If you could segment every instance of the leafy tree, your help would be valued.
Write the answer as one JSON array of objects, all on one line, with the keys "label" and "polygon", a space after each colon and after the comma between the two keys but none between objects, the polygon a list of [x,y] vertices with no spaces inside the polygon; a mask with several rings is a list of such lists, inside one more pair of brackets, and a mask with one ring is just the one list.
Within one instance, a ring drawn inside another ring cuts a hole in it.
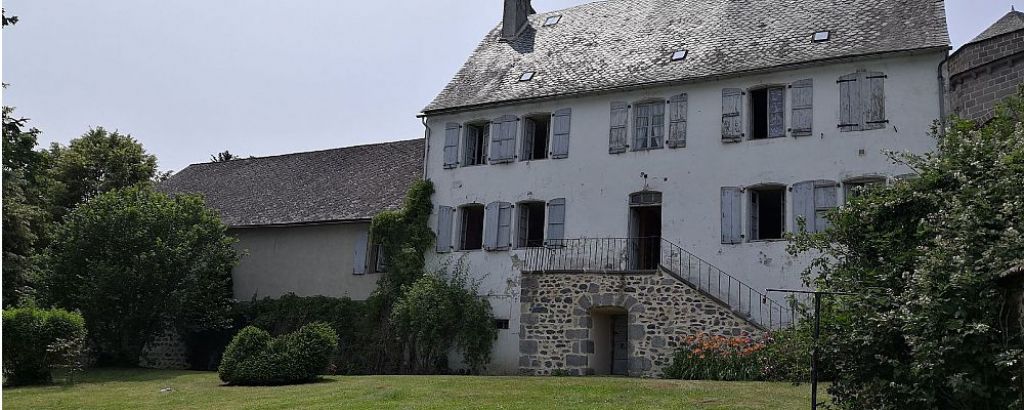
[{"label": "leafy tree", "polygon": [[1017,408],[1021,405],[1022,341],[1018,330],[1011,329],[1006,322],[1006,291],[996,283],[1001,273],[1024,262],[1024,86],[1016,97],[1009,100],[994,119],[979,127],[968,121],[953,119],[943,133],[937,133],[938,150],[933,154],[893,156],[913,167],[919,176],[883,189],[872,189],[829,215],[833,228],[823,233],[798,236],[790,250],[795,253],[811,251],[818,255],[807,273],[816,272],[815,284],[820,288],[856,292],[854,296],[840,297],[825,305],[825,354],[834,360],[837,379],[829,389],[834,402],[844,408],[954,409]]},{"label": "leafy tree", "polygon": [[54,144],[48,154],[53,158],[55,178],[62,184],[62,192],[55,198],[56,214],[57,219],[83,201],[98,194],[116,189],[130,186],[153,179],[157,171],[157,161],[155,156],[148,154],[138,142],[129,135],[122,135],[115,131],[111,133],[101,127],[97,127],[78,138],[72,140],[67,147]]},{"label": "leafy tree", "polygon": [[211,155],[210,160],[212,162],[225,162],[233,160],[239,159],[239,157],[226,150],[215,155]]},{"label": "leafy tree", "polygon": [[3,184],[3,299],[6,306],[17,304],[23,296],[32,294],[32,278],[38,269],[36,257],[41,244],[45,243],[50,220],[48,201],[54,187],[53,181],[49,175],[47,157],[36,150],[38,130],[34,128],[26,129],[28,119],[13,117],[13,108],[4,106],[3,111]]},{"label": "leafy tree", "polygon": [[238,259],[233,243],[215,212],[206,207],[201,197],[188,195],[171,197],[155,191],[146,184],[103,193],[91,198],[71,212],[59,227],[55,240],[50,249],[50,270],[46,282],[50,300],[60,307],[80,310],[85,317],[91,339],[99,351],[101,363],[135,365],[144,344],[169,324],[184,333],[226,326],[232,302],[231,271]]}]

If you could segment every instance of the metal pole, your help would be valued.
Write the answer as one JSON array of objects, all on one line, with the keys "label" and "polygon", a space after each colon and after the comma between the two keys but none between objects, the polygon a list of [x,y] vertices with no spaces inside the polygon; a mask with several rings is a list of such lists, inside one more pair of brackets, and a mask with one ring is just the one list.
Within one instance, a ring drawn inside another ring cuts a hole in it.
[{"label": "metal pole", "polygon": [[817,391],[819,343],[818,343],[820,331],[820,298],[821,294],[815,291],[814,296],[815,321],[814,325],[812,354],[811,363],[811,386],[812,390],[811,395],[811,402],[812,400],[811,410],[817,410]]}]

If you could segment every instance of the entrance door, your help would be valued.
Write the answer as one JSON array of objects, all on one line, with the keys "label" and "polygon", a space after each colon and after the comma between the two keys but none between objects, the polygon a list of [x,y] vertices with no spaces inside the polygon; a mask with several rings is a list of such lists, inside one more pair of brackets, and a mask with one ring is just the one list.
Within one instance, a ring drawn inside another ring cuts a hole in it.
[{"label": "entrance door", "polygon": [[628,375],[628,316],[624,315],[614,315],[612,319],[612,375]]}]

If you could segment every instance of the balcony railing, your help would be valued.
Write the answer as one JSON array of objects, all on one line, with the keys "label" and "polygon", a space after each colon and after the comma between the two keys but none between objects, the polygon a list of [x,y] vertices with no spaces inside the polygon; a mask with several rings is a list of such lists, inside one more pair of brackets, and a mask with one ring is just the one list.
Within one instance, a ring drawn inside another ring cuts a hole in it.
[{"label": "balcony railing", "polygon": [[660,268],[703,293],[726,305],[736,313],[765,328],[776,329],[790,325],[794,320],[794,309],[774,300],[688,251],[663,238],[653,237],[649,238],[586,238],[551,241],[542,248],[528,248],[524,256],[524,271],[533,272],[568,273],[625,273],[655,271]]}]

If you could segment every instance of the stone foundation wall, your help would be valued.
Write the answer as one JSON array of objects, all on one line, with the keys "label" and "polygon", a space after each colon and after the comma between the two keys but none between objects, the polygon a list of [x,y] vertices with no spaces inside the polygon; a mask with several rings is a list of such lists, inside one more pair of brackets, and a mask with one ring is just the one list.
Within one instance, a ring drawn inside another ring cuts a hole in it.
[{"label": "stone foundation wall", "polygon": [[183,338],[176,332],[172,330],[166,330],[144,347],[139,359],[139,366],[144,368],[165,369],[185,369],[189,368],[187,347]]},{"label": "stone foundation wall", "polygon": [[757,336],[762,332],[724,306],[677,279],[659,270],[654,273],[606,274],[575,274],[523,273],[521,290],[520,374],[549,375],[554,374],[585,375],[596,374],[593,367],[595,346],[591,331],[594,325],[592,311],[596,308],[620,308],[628,312],[628,375],[642,377],[660,377],[664,368],[671,364],[673,354],[686,336],[700,333],[735,336]]}]

